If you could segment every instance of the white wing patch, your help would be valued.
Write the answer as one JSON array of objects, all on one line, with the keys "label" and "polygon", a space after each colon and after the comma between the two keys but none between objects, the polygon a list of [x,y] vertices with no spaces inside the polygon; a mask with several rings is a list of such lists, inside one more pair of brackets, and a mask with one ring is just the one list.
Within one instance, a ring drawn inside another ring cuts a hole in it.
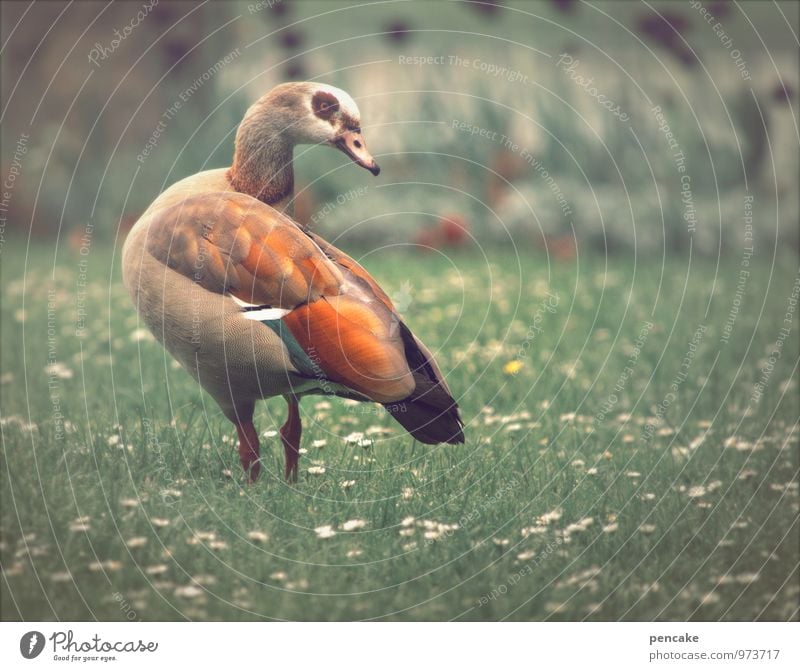
[{"label": "white wing patch", "polygon": [[235,296],[229,295],[239,306],[243,308],[242,314],[247,319],[258,321],[277,320],[282,318],[292,310],[287,309],[268,307],[263,307],[245,302]]}]

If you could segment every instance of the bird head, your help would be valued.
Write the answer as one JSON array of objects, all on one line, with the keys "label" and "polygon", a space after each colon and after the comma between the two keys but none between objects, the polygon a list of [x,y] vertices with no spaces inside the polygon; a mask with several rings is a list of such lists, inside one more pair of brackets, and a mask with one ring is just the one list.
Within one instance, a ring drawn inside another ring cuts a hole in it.
[{"label": "bird head", "polygon": [[237,145],[244,142],[253,147],[263,147],[279,140],[292,145],[326,145],[338,149],[358,165],[378,176],[380,169],[367,149],[361,126],[360,112],[353,98],[344,91],[329,85],[311,82],[292,82],[276,86],[249,108],[237,134]]}]

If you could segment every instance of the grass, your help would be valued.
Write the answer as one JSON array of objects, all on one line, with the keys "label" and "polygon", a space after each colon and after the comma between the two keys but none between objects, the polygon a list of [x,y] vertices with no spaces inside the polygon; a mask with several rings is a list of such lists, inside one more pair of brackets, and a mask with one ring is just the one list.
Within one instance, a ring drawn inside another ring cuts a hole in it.
[{"label": "grass", "polygon": [[[659,262],[590,256],[559,263],[530,252],[492,249],[443,255],[367,253],[363,262],[400,303],[410,326],[436,350],[468,423],[466,445],[431,447],[415,444],[389,417],[368,405],[352,406],[338,399],[306,398],[302,404],[305,430],[300,482],[291,487],[281,480],[283,455],[275,437],[263,439],[265,474],[255,486],[244,485],[233,441],[236,434],[214,405],[147,335],[136,331],[136,317],[119,279],[118,253],[98,246],[84,256],[11,240],[3,247],[2,364],[2,617],[6,619],[215,619],[725,620],[798,619],[798,457],[797,316],[758,401],[752,393],[776,340],[797,271],[796,256],[761,257],[753,267],[729,341],[720,340],[735,296],[740,260]],[[273,399],[258,409],[259,432],[273,431],[283,422],[284,402]],[[76,338],[79,272],[87,272],[85,336]],[[375,439],[367,449],[344,439],[357,431]],[[59,363],[45,372],[50,351]]]}]

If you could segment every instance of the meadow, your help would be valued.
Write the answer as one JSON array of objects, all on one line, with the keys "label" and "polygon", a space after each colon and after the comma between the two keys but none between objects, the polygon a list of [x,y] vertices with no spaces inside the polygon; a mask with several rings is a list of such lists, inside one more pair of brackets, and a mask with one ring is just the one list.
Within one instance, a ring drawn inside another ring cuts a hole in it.
[{"label": "meadow", "polygon": [[119,249],[99,243],[72,251],[18,238],[4,241],[2,273],[2,424],[0,547],[2,619],[67,620],[342,620],[782,620],[798,618],[798,317],[793,307],[799,285],[796,255],[762,247],[741,286],[741,258],[647,258],[582,253],[561,261],[541,250],[485,247],[425,254],[387,249],[355,254],[395,299],[410,326],[432,347],[460,404],[466,424],[466,445],[430,447],[416,444],[378,407],[319,397],[303,399],[304,445],[299,482],[290,486],[281,477],[283,455],[275,432],[283,420],[283,401],[265,402],[257,412],[265,469],[258,484],[245,485],[235,449],[235,432],[213,403],[141,327],[119,278]]}]

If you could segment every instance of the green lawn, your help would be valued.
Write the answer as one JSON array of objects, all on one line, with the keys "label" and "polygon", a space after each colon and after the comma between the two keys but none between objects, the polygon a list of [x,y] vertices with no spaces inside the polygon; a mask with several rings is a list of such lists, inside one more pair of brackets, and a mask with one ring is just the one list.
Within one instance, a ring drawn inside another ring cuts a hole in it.
[{"label": "green lawn", "polygon": [[[15,240],[2,248],[2,618],[7,619],[408,619],[705,620],[798,619],[798,313],[783,324],[797,274],[797,256],[755,256],[744,291],[736,296],[741,260],[673,260],[590,256],[559,262],[524,249],[421,255],[384,251],[364,255],[363,262],[402,307],[408,324],[435,350],[467,422],[465,446],[418,445],[376,407],[320,397],[303,400],[304,446],[299,483],[291,487],[281,480],[283,453],[275,436],[263,439],[265,474],[255,486],[245,486],[234,447],[235,432],[213,403],[146,333],[136,331],[137,318],[119,279],[119,253],[98,243],[84,256]],[[282,424],[285,404],[272,399],[256,415],[261,434]],[[735,300],[742,305],[726,337],[725,327]],[[80,305],[85,305],[85,335],[76,337]],[[777,340],[783,345],[772,369],[768,360]],[[791,336],[779,341],[781,326],[791,326]]]}]

